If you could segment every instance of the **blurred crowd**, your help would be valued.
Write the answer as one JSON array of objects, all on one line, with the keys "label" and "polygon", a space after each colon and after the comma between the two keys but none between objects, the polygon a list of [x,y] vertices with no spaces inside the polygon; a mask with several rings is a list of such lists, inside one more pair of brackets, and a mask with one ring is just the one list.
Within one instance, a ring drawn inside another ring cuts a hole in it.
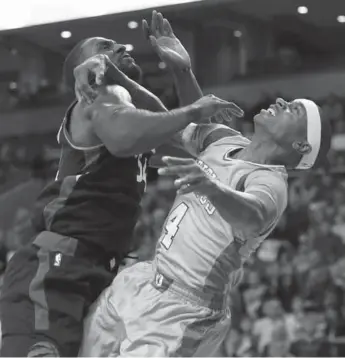
[{"label": "blurred crowd", "polygon": [[[323,174],[290,179],[289,198],[291,203],[276,229],[246,264],[242,283],[232,291],[229,300],[233,319],[233,323],[219,355],[229,357],[268,356],[276,357],[303,356],[315,357],[320,356],[345,356],[345,281],[343,277],[345,269],[345,178]],[[172,181],[168,179],[160,179],[149,187],[143,202],[143,213],[136,231],[138,247],[137,253],[141,261],[152,258],[160,231],[174,198],[174,192]]]},{"label": "blurred crowd", "polygon": [[[219,355],[233,357],[258,356],[345,356],[345,175],[345,152],[340,139],[330,154],[330,163],[322,169],[306,174],[291,173],[289,181],[289,206],[276,229],[245,265],[243,282],[232,291],[229,300],[234,321]],[[15,183],[11,175],[12,170],[19,173],[25,169],[27,174],[21,180],[36,179],[43,183],[53,178],[57,163],[58,150],[52,136],[25,142],[18,139],[3,143],[0,149],[1,172],[0,176],[2,192],[7,188],[8,182]],[[143,212],[135,231],[136,253],[140,260],[146,260],[153,257],[155,246],[165,219],[175,197],[172,180],[164,178],[157,179],[157,173],[152,169],[146,195],[142,203]],[[4,271],[9,258],[18,247],[30,239],[32,232],[30,221],[30,206],[17,207],[12,221],[0,229],[0,272]],[[332,95],[320,103],[325,114],[331,119],[335,136],[345,135],[344,100]],[[253,129],[252,116],[262,108],[267,108],[272,101],[271,97],[251,109],[246,109],[247,117],[233,126],[250,137]],[[30,143],[36,143],[35,151]]]}]

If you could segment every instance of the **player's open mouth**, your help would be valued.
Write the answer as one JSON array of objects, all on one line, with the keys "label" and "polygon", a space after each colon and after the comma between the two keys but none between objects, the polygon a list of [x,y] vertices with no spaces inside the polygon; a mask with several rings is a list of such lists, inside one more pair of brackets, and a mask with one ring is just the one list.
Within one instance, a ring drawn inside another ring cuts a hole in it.
[{"label": "player's open mouth", "polygon": [[270,115],[275,116],[276,116],[276,112],[274,107],[272,106],[270,106],[270,109],[269,107],[267,111]]},{"label": "player's open mouth", "polygon": [[273,108],[269,108],[267,111],[268,113],[274,117],[276,116],[276,113]]},{"label": "player's open mouth", "polygon": [[274,108],[269,108],[266,110],[267,109],[262,109],[261,112],[262,113],[266,115],[271,115],[269,116],[275,117],[276,115],[276,110],[275,112]]}]

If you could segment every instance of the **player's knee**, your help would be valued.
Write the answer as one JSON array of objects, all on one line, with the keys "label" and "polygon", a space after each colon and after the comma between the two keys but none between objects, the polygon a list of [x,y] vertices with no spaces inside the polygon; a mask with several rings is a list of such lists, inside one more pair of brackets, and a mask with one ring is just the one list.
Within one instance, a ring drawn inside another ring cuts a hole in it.
[{"label": "player's knee", "polygon": [[57,348],[53,343],[47,341],[43,341],[35,344],[31,347],[27,356],[28,357],[60,357],[60,354]]}]

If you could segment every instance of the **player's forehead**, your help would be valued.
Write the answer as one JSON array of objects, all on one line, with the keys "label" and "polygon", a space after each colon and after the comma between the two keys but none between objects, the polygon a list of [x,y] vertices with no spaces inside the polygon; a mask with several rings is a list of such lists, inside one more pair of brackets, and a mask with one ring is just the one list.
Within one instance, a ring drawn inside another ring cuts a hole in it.
[{"label": "player's forehead", "polygon": [[306,113],[306,108],[304,104],[300,101],[299,100],[295,100],[289,103],[292,105],[298,107],[304,112],[305,115]]}]

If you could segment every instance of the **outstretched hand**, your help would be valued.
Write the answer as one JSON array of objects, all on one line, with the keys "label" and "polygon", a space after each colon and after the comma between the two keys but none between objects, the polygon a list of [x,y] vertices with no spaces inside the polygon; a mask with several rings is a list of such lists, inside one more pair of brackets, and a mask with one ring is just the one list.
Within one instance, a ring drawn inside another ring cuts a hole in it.
[{"label": "outstretched hand", "polygon": [[158,174],[166,176],[177,176],[180,178],[173,181],[179,195],[186,194],[192,192],[197,192],[206,195],[212,194],[218,185],[218,180],[212,170],[205,164],[198,160],[170,157],[163,157],[162,160],[167,166],[158,170]]},{"label": "outstretched hand", "polygon": [[151,27],[146,20],[142,20],[142,25],[144,34],[151,44],[154,50],[160,58],[172,71],[177,70],[183,70],[191,68],[191,62],[189,54],[179,40],[175,35],[169,22],[162,14],[154,10],[152,13]]},{"label": "outstretched hand", "polygon": [[221,111],[227,111],[230,115],[230,116],[225,116],[222,118],[226,121],[231,121],[231,116],[232,115],[236,117],[242,117],[244,114],[243,110],[234,103],[223,100],[213,95],[207,95],[196,101],[193,105],[196,109],[196,113],[198,117],[195,120],[195,122],[201,122],[210,121],[210,118],[214,116]]},{"label": "outstretched hand", "polygon": [[76,95],[79,101],[84,101],[88,104],[91,104],[97,96],[97,92],[95,88],[96,85],[102,85],[104,81],[104,77],[110,60],[107,55],[99,54],[87,59],[81,64],[74,69],[75,85],[75,89]]}]

